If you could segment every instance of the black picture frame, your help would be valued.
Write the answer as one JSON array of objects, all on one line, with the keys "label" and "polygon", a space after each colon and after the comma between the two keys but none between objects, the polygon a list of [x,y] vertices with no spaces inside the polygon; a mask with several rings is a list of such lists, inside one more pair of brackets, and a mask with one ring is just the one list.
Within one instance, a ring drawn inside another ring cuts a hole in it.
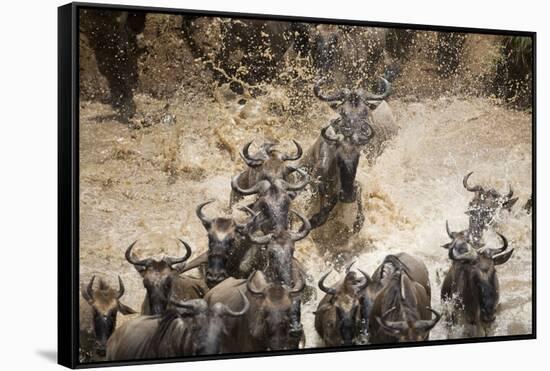
[{"label": "black picture frame", "polygon": [[[456,27],[319,18],[180,9],[106,4],[82,3],[77,2],[58,7],[58,336],[58,363],[69,368],[82,368],[209,360],[301,354],[409,347],[520,340],[537,339],[536,254],[537,250],[536,243],[536,114],[536,32],[493,29]],[[316,348],[298,350],[212,355],[115,362],[79,363],[78,354],[79,256],[79,51],[78,43],[79,37],[78,11],[91,8],[124,11],[221,17],[235,17],[247,19],[254,19],[361,26],[401,28],[420,30],[523,36],[531,38],[533,47],[532,69],[533,73],[532,100],[532,181],[533,193],[532,216],[532,292],[532,334],[521,335],[441,340],[432,340],[428,342],[404,343],[389,345],[368,345]]]}]

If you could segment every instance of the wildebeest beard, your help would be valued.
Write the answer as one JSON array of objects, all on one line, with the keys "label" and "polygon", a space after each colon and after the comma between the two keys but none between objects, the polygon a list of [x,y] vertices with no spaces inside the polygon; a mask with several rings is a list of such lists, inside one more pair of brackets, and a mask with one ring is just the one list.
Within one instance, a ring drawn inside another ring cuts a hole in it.
[{"label": "wildebeest beard", "polygon": [[358,329],[356,325],[356,318],[358,309],[358,305],[354,305],[350,311],[345,311],[341,308],[337,306],[335,307],[339,325],[339,331],[343,341],[343,345],[353,345],[354,340],[358,333]]},{"label": "wildebeest beard", "polygon": [[495,321],[495,313],[499,298],[498,290],[495,278],[495,272],[493,269],[487,277],[481,277],[478,271],[474,276],[474,280],[477,284],[480,304],[480,312],[481,322],[488,323]]},{"label": "wildebeest beard", "polygon": [[171,289],[172,281],[173,280],[171,276],[168,276],[165,280],[157,282],[146,282],[145,285],[147,291],[147,295],[149,302],[151,313],[153,315],[157,315],[161,314],[165,311],[167,307],[169,294]]},{"label": "wildebeest beard", "polygon": [[95,312],[93,320],[96,340],[96,350],[99,355],[105,355],[106,344],[108,339],[113,332],[116,326],[116,321],[117,311],[112,309],[107,315],[103,315],[99,313]]},{"label": "wildebeest beard", "polygon": [[358,151],[354,151],[350,153],[344,158],[341,153],[337,157],[337,164],[339,172],[340,189],[339,196],[339,201],[346,203],[350,203],[355,202],[356,198],[356,194],[355,179],[358,165],[359,161],[359,155]]}]

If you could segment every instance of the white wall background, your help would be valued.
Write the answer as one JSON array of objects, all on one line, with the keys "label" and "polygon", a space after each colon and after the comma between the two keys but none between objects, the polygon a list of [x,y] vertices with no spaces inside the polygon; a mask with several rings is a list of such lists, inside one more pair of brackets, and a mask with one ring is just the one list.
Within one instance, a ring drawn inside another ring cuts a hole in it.
[{"label": "white wall background", "polygon": [[[0,369],[46,370],[60,367],[55,364],[56,340],[56,204],[57,180],[56,106],[57,66],[57,7],[64,2],[49,0],[17,2],[13,0],[3,2],[0,23],[0,163],[0,198],[1,233],[0,242]],[[550,160],[550,130],[545,126],[546,108],[543,104],[550,83],[546,69],[550,60],[550,22],[544,1],[485,1],[457,0],[453,2],[408,0],[362,1],[345,0],[300,2],[296,0],[253,1],[249,0],[156,0],[116,1],[123,4],[163,6],[167,7],[380,21],[538,31],[538,170],[538,337],[537,341],[528,341],[461,345],[263,358],[149,366],[156,370],[211,370],[225,368],[276,370],[292,369],[327,370],[337,368],[371,370],[398,369],[451,370],[479,369],[504,370],[521,370],[531,366],[542,369],[550,351],[549,321],[545,318],[548,310],[548,272],[545,268],[548,257],[549,233],[547,227],[550,219],[548,190],[550,185],[546,161]]]}]

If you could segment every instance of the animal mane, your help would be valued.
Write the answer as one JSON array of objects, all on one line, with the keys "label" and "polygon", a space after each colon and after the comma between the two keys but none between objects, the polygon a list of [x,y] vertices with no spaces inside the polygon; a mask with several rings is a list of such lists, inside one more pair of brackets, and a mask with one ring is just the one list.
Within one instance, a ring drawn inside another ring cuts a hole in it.
[{"label": "animal mane", "polygon": [[[401,269],[396,269],[390,278],[390,280],[386,286],[386,293],[384,296],[383,308],[388,309],[394,307],[398,309],[389,315],[389,320],[402,320],[401,313],[405,314],[405,317],[413,320],[418,319],[418,314],[415,307],[410,309],[407,304],[407,293],[405,293],[405,299],[403,298],[404,290],[405,288],[401,285],[402,279],[402,275],[406,275],[412,284],[414,282],[406,271]],[[409,293],[413,295],[415,293]]]},{"label": "animal mane", "polygon": [[[159,322],[157,329],[151,339],[150,345],[152,348],[152,353],[161,357],[180,355],[179,353],[183,351],[183,340],[188,330],[183,317],[176,309],[168,309],[162,316]],[[165,348],[169,345],[169,349]]]}]

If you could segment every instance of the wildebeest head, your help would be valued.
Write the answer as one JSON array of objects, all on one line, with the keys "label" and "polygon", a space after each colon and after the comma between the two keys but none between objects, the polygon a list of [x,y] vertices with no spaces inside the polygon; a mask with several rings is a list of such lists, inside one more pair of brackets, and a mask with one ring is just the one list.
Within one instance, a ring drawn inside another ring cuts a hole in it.
[{"label": "wildebeest head", "polygon": [[295,183],[290,183],[282,179],[263,180],[248,189],[241,188],[238,183],[238,175],[233,178],[231,184],[233,189],[244,195],[259,194],[258,198],[254,203],[253,210],[257,212],[261,212],[261,214],[256,220],[258,226],[266,227],[266,229],[271,230],[278,228],[287,228],[290,205],[292,200],[296,196],[296,192],[305,188],[309,181],[309,176],[303,170],[296,168],[296,172],[303,176],[303,180]]},{"label": "wildebeest head", "polygon": [[319,80],[314,86],[314,93],[319,99],[330,103],[332,108],[339,114],[339,117],[332,125],[336,127],[339,134],[343,134],[346,138],[350,138],[354,142],[366,142],[373,134],[371,108],[377,105],[383,100],[389,96],[391,92],[391,84],[383,77],[380,78],[384,85],[384,91],[380,94],[374,94],[362,88],[355,89],[351,90],[346,88],[339,90],[332,94],[326,95],[322,93],[320,85],[324,80]]},{"label": "wildebeest head", "polygon": [[[324,282],[332,270],[329,271],[320,278],[318,285],[320,290],[327,294],[332,296],[329,302],[317,309],[318,312],[332,308],[334,308],[335,321],[341,338],[342,345],[353,345],[354,338],[359,334],[360,328],[359,323],[361,320],[360,314],[361,300],[361,294],[367,287],[371,281],[370,276],[359,268],[359,270],[364,277],[361,281],[356,275],[356,273],[350,270],[352,263],[346,269],[346,274],[343,281],[335,287],[327,287]],[[368,314],[363,315],[368,317]]]},{"label": "wildebeest head", "polygon": [[227,277],[226,265],[228,259],[234,252],[236,241],[246,228],[246,224],[237,223],[233,218],[222,217],[212,218],[207,217],[203,212],[203,207],[215,201],[209,200],[198,205],[196,209],[196,215],[201,221],[208,234],[208,260],[206,272],[206,282],[209,288],[213,287],[222,281]]},{"label": "wildebeest head", "polygon": [[289,155],[282,152],[276,148],[275,144],[271,143],[267,143],[263,145],[262,150],[255,154],[254,156],[249,153],[249,149],[253,141],[246,143],[240,153],[241,157],[250,168],[259,170],[258,180],[263,180],[286,179],[290,173],[297,169],[286,164],[286,162],[300,159],[303,153],[303,150],[300,144],[296,140],[292,140],[295,146],[297,151],[295,155]]},{"label": "wildebeest head", "polygon": [[288,286],[277,283],[267,283],[264,279],[252,280],[256,274],[256,270],[249,277],[246,284],[248,292],[255,298],[257,306],[255,313],[255,321],[251,324],[252,328],[251,335],[257,341],[264,344],[266,350],[283,350],[292,348],[297,341],[291,333],[291,318],[293,298],[300,295],[305,286],[305,282],[301,274],[293,287],[289,288]]},{"label": "wildebeest head", "polygon": [[246,296],[240,292],[242,298],[244,303],[243,308],[238,311],[231,310],[227,305],[220,303],[216,303],[209,307],[207,303],[204,299],[195,299],[184,301],[179,301],[171,300],[171,305],[180,316],[184,318],[192,317],[193,321],[190,329],[191,335],[185,340],[192,343],[191,346],[187,344],[187,347],[193,349],[193,355],[212,354],[219,354],[221,351],[221,345],[222,335],[227,334],[226,323],[226,317],[241,317],[249,310],[250,304]]},{"label": "wildebeest head", "polygon": [[423,341],[427,339],[430,331],[437,323],[440,319],[441,315],[430,307],[428,302],[425,309],[432,313],[436,317],[431,319],[423,319],[419,310],[419,302],[420,298],[417,297],[413,282],[407,273],[402,269],[397,269],[392,275],[385,297],[383,308],[387,308],[381,317],[376,316],[376,320],[381,329],[387,334],[395,338],[400,342],[417,341]]},{"label": "wildebeest head", "polygon": [[474,198],[470,201],[468,209],[466,213],[470,218],[470,229],[475,238],[480,240],[483,230],[492,223],[497,212],[500,208],[510,211],[513,205],[517,202],[518,198],[517,197],[513,198],[513,191],[510,186],[509,194],[503,195],[494,189],[486,189],[479,185],[471,186],[468,184],[468,180],[473,173],[472,171],[463,178],[463,184],[464,188],[471,192],[475,193]]},{"label": "wildebeest head", "polygon": [[447,222],[447,232],[451,242],[442,246],[449,251],[449,257],[453,263],[452,269],[461,273],[464,278],[458,283],[459,287],[458,290],[466,294],[462,299],[465,308],[479,308],[481,322],[488,323],[494,321],[496,310],[499,298],[499,287],[496,273],[495,266],[506,263],[512,255],[514,249],[508,249],[508,241],[503,235],[497,233],[503,243],[501,247],[496,249],[483,247],[476,249],[465,237],[468,231],[456,232],[451,232]]},{"label": "wildebeest head", "polygon": [[181,257],[166,257],[160,260],[149,258],[138,260],[134,259],[132,251],[137,241],[131,244],[127,249],[125,253],[126,260],[133,265],[143,278],[143,284],[146,289],[152,315],[162,314],[166,309],[172,288],[173,281],[178,277],[183,267],[181,264],[188,260],[191,255],[191,247],[184,241],[179,239],[186,249],[185,255]]},{"label": "wildebeest head", "polygon": [[338,196],[340,201],[346,203],[350,203],[355,201],[357,196],[356,191],[355,179],[359,160],[360,152],[362,145],[366,143],[370,137],[367,137],[363,140],[357,142],[340,134],[335,134],[332,128],[329,125],[321,130],[322,137],[332,150],[333,161],[335,161],[336,168],[338,173],[337,177],[339,184],[339,192]]},{"label": "wildebeest head", "polygon": [[121,278],[118,276],[119,286],[118,292],[113,289],[100,278],[97,289],[93,288],[95,278],[95,274],[89,282],[85,290],[82,290],[82,296],[92,308],[93,318],[93,327],[95,335],[96,352],[100,355],[104,357],[106,349],[106,344],[108,339],[116,328],[117,313],[128,314],[136,313],[133,309],[120,302],[120,299],[124,294],[125,289]]},{"label": "wildebeest head", "polygon": [[292,285],[292,275],[293,259],[295,247],[295,242],[302,240],[308,235],[311,229],[311,225],[308,219],[299,213],[293,210],[292,212],[302,221],[302,226],[297,232],[281,228],[277,229],[273,232],[262,236],[258,236],[250,234],[249,239],[254,243],[264,246],[267,253],[268,271],[271,272],[273,277],[270,278],[288,286]]}]

